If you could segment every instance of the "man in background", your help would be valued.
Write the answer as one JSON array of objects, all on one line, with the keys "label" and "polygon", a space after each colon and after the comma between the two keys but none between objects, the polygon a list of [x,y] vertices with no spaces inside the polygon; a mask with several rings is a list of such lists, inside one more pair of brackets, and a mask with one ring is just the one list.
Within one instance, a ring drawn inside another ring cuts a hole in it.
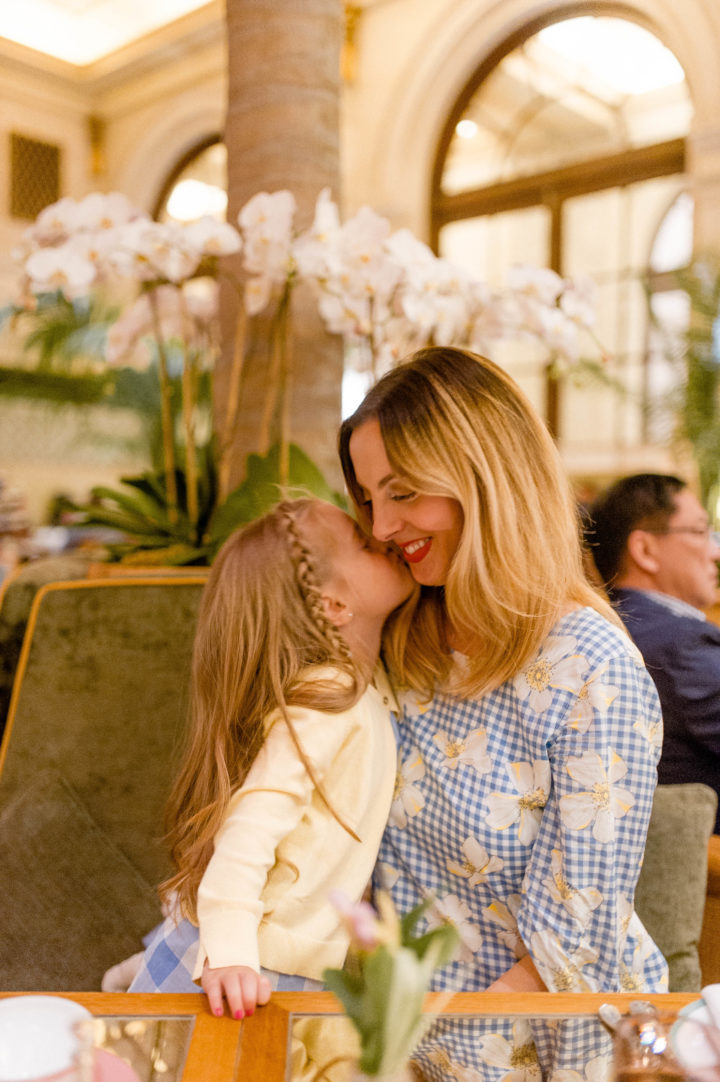
[{"label": "man in background", "polygon": [[[720,627],[708,620],[702,610],[716,601],[720,544],[710,529],[706,511],[684,482],[673,475],[639,474],[615,482],[590,508],[586,537],[592,556],[611,599],[638,648],[657,687],[663,711],[664,737],[658,772],[660,784],[703,782],[720,794]],[[715,829],[720,834],[720,810]]]}]

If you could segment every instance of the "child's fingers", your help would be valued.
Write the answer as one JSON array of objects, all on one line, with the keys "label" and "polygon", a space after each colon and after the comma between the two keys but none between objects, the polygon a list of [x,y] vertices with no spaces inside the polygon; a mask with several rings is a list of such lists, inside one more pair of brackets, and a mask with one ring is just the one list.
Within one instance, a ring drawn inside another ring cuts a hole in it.
[{"label": "child's fingers", "polygon": [[202,975],[201,982],[203,989],[207,996],[210,1009],[214,1015],[219,1016],[224,1015],[223,985],[218,973],[205,965]]},{"label": "child's fingers", "polygon": [[238,1020],[253,1013],[257,1004],[265,1004],[269,1000],[271,991],[269,981],[264,977],[259,976],[253,969],[243,966],[224,967],[213,969],[205,963],[201,981],[203,989],[207,994],[210,1008],[218,1017],[224,1013],[224,1001],[226,999],[230,1015]]},{"label": "child's fingers", "polygon": [[261,975],[258,980],[257,999],[257,1005],[266,1005],[270,998],[272,990],[270,982],[267,977]]}]

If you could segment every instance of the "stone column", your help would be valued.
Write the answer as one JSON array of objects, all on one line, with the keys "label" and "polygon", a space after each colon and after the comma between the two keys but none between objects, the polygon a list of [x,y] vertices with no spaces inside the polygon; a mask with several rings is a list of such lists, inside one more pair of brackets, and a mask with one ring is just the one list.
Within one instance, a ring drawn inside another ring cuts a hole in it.
[{"label": "stone column", "polygon": [[[340,56],[343,34],[343,0],[227,0],[228,96],[225,137],[228,153],[228,221],[235,223],[239,209],[257,192],[290,189],[298,204],[297,226],[303,230],[311,222],[318,191],[329,185],[334,199],[339,202],[339,126]],[[342,360],[341,341],[325,333],[311,298],[298,289],[294,294],[291,326],[294,367],[290,405],[290,437],[315,461],[335,485],[340,481],[335,444],[340,415]],[[240,417],[232,447],[230,479],[234,485],[242,478],[247,451],[256,450],[267,379],[266,367],[252,343],[243,383]],[[235,321],[235,301],[227,289],[222,297],[223,355],[216,374],[215,401],[218,430],[222,429],[228,396]]]}]

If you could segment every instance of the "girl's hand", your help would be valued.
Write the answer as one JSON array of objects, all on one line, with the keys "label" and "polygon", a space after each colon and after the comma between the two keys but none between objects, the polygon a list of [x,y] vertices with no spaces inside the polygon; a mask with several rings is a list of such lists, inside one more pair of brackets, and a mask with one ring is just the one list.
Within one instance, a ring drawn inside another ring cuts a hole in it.
[{"label": "girl's hand", "polygon": [[270,998],[271,988],[269,980],[246,966],[235,966],[211,968],[206,961],[203,970],[201,980],[202,987],[207,995],[211,1011],[217,1016],[222,1016],[224,1012],[223,996],[227,1001],[228,1007],[233,1018],[239,1019],[252,1014],[256,1006],[266,1004]]}]

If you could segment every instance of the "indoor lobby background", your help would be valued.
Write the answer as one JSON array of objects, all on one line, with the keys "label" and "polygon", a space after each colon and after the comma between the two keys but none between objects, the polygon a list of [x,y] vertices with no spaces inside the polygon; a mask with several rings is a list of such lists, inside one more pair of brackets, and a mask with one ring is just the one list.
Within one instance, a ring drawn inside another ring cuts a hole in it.
[{"label": "indoor lobby background", "polygon": [[[579,490],[590,490],[614,476],[643,469],[693,474],[692,458],[673,439],[678,387],[684,378],[672,343],[688,322],[688,303],[675,272],[700,254],[720,252],[720,12],[717,0],[627,0],[623,3],[506,0],[368,0],[344,7],[339,0],[214,1],[24,0],[0,15],[0,306],[13,300],[19,275],[11,254],[40,208],[58,197],[117,191],[154,216],[193,215],[183,198],[204,193],[206,208],[221,214],[228,172],[235,181],[228,214],[237,213],[237,193],[292,188],[298,159],[289,158],[286,177],[251,154],[252,130],[225,127],[237,81],[227,75],[253,69],[258,116],[291,72],[301,113],[304,89],[327,77],[328,50],[322,34],[338,35],[338,84],[323,88],[337,98],[337,162],[326,171],[344,218],[366,205],[494,286],[515,263],[527,263],[594,279],[598,341],[608,356],[601,379],[589,375],[580,383],[549,378],[546,356],[530,347],[506,346],[497,353],[545,415]],[[117,410],[63,411],[37,399],[0,395],[0,472],[26,494],[30,516],[39,522],[56,492],[82,500],[91,487],[147,466],[132,444],[134,418]],[[311,387],[298,423],[311,454],[332,475],[334,434],[342,409],[337,362],[330,384],[312,410],[312,373],[301,376]],[[314,172],[297,172],[300,212],[309,223]],[[27,363],[5,327],[0,364],[10,367]],[[353,392],[352,372],[345,379],[346,409]],[[288,142],[295,114],[288,109]]]}]

